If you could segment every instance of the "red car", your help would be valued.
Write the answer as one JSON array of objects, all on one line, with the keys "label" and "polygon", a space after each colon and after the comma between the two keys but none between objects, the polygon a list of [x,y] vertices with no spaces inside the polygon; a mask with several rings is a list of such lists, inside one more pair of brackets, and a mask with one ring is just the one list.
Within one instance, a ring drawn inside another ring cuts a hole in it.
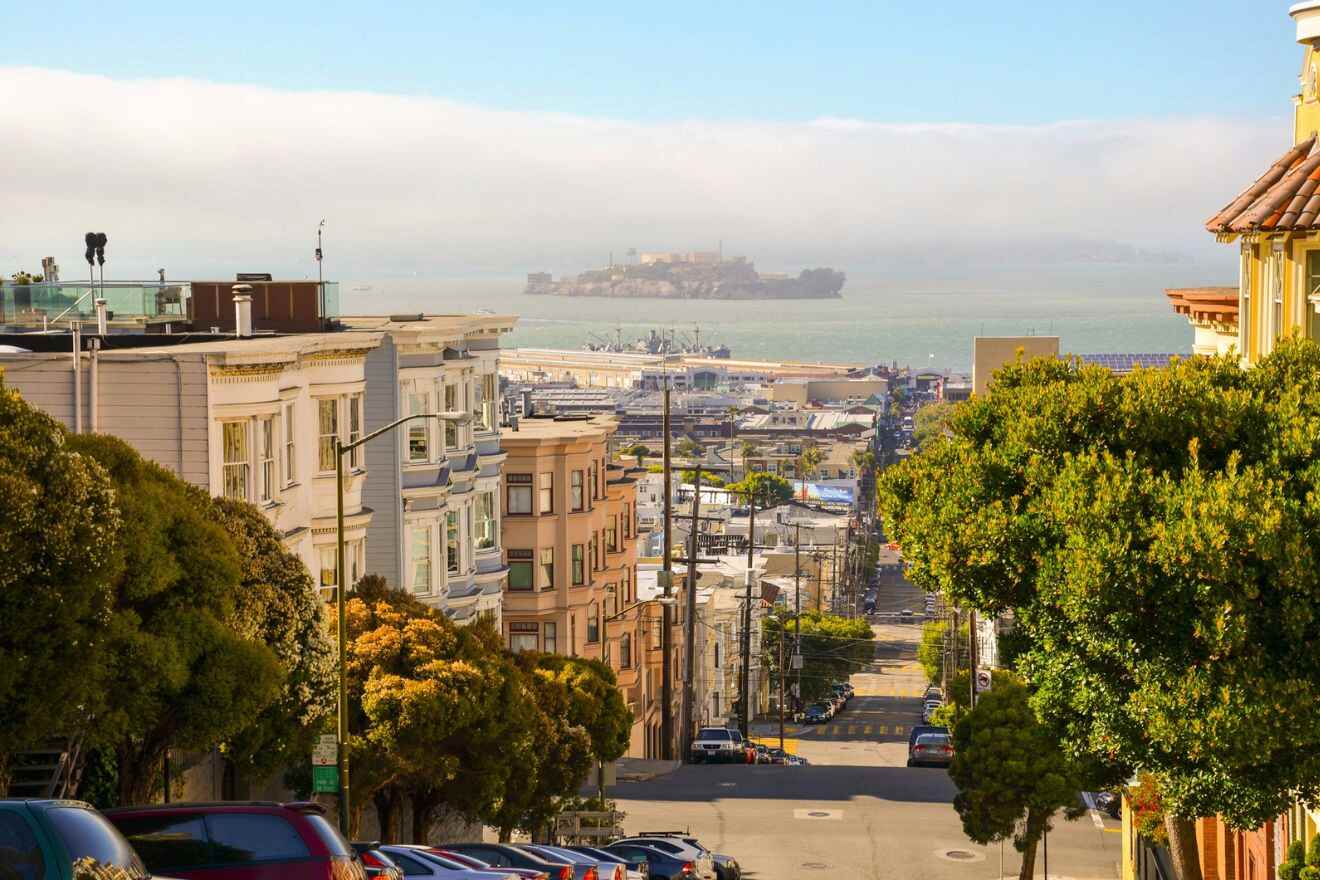
[{"label": "red car", "polygon": [[122,808],[106,811],[106,816],[132,844],[151,872],[189,880],[366,880],[366,871],[352,850],[324,815],[324,808],[316,803],[222,802],[214,803],[186,803]]}]

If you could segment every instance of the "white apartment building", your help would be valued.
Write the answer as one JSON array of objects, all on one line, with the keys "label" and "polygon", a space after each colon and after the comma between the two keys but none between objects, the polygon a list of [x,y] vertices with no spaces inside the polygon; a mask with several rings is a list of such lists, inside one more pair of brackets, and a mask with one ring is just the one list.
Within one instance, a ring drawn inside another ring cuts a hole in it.
[{"label": "white apartment building", "polygon": [[380,334],[382,342],[367,355],[365,429],[368,433],[409,414],[463,412],[471,417],[467,424],[418,418],[399,427],[392,438],[368,444],[364,458],[368,471],[391,478],[369,480],[363,501],[373,511],[368,534],[364,571],[378,574],[461,623],[485,616],[499,624],[507,568],[502,558],[500,476],[505,456],[501,449],[498,376],[499,337],[513,328],[514,317],[488,315],[436,316],[344,317],[349,334]]}]

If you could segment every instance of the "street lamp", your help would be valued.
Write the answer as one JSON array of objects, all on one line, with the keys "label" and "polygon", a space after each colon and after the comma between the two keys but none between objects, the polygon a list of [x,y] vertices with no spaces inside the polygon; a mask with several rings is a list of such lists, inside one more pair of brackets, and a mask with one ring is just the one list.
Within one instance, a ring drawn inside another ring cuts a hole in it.
[{"label": "street lamp", "polygon": [[337,435],[334,440],[336,467],[337,518],[336,523],[336,595],[338,654],[338,711],[339,825],[344,838],[349,838],[350,793],[347,741],[348,735],[348,707],[346,677],[345,541],[344,536],[344,458],[351,451],[411,420],[433,418],[440,422],[465,424],[472,419],[469,413],[458,411],[412,414],[390,423],[350,443],[345,443]]}]

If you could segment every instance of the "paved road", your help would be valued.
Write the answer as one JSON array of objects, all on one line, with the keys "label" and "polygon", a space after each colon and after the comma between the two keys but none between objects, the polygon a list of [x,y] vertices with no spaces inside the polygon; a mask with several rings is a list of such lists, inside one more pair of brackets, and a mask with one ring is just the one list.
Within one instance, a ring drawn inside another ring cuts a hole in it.
[{"label": "paved road", "polygon": [[[686,766],[665,778],[616,786],[611,792],[626,815],[625,828],[630,834],[650,830],[689,829],[711,847],[739,858],[750,880],[776,880],[805,877],[934,880],[990,880],[1000,875],[1000,849],[975,846],[967,842],[951,803],[955,790],[944,769],[906,767],[906,742],[912,724],[919,723],[924,680],[915,659],[920,623],[876,625],[878,658],[872,669],[852,677],[858,696],[830,723],[814,727],[789,726],[787,745],[812,763],[806,767],[744,766]],[[1076,823],[1060,822],[1050,837],[1050,880],[1116,880],[1120,843],[1116,822],[1091,813]],[[1016,878],[1019,862],[1010,844],[1004,848],[1004,874]],[[1044,877],[1038,857],[1035,875]]]}]

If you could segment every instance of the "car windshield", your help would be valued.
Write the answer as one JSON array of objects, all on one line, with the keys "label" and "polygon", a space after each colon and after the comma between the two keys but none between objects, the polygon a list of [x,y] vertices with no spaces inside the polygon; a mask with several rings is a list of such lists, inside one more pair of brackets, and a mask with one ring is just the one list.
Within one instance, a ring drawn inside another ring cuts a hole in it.
[{"label": "car windshield", "polygon": [[950,741],[946,735],[938,734],[926,734],[918,737],[917,742],[918,746],[937,747],[949,746]]},{"label": "car windshield", "polygon": [[120,869],[131,878],[146,878],[148,873],[138,855],[117,829],[95,810],[75,806],[60,806],[47,810],[47,816],[59,835],[72,862],[89,859],[94,865]]},{"label": "car windshield", "polygon": [[703,728],[699,731],[697,739],[702,740],[716,740],[733,741],[733,737],[731,731],[723,728]]}]

